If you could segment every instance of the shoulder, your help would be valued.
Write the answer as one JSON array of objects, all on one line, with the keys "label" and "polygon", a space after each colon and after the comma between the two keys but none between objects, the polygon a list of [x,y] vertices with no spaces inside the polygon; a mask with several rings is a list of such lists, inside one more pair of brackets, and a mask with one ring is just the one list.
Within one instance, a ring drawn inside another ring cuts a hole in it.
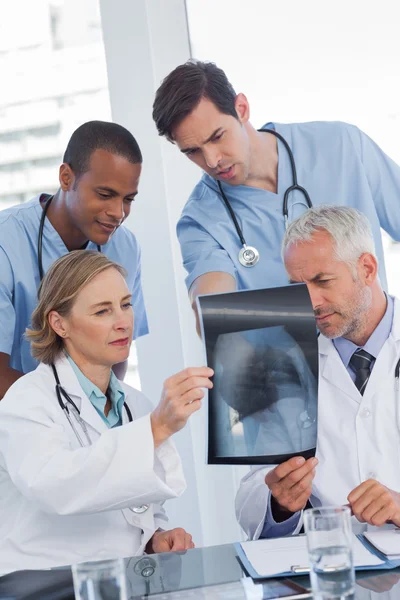
[{"label": "shoulder", "polygon": [[55,393],[55,386],[50,367],[44,364],[40,364],[35,370],[26,374],[17,380],[8,390],[0,403],[0,415],[5,412],[9,412],[25,414],[29,419],[32,415],[29,411],[34,407],[38,407],[44,411],[48,412],[49,406],[56,410],[58,406]]},{"label": "shoulder", "polygon": [[207,209],[208,202],[214,202],[216,196],[219,194],[217,181],[205,173],[202,177],[192,191],[182,211],[181,219],[186,216],[192,216],[198,211],[204,212],[205,210],[208,215],[208,207]]},{"label": "shoulder", "polygon": [[275,124],[269,123],[263,127],[266,128],[271,125],[275,125],[278,132],[281,132],[283,136],[287,132],[296,139],[296,137],[303,137],[307,139],[314,138],[320,139],[324,141],[340,138],[345,139],[352,138],[355,136],[359,136],[361,132],[355,125],[340,121],[312,121],[314,122],[292,123],[288,124],[274,123]]},{"label": "shoulder", "polygon": [[40,194],[29,201],[25,203],[18,204],[8,208],[0,211],[0,226],[6,225],[8,229],[11,226],[20,222],[36,218],[37,212],[37,208],[39,200]]}]

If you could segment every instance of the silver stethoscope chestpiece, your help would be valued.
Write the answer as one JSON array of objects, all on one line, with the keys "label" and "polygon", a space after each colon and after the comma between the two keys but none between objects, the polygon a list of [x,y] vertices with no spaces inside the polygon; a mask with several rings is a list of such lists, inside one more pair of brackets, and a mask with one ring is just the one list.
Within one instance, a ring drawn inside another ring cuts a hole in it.
[{"label": "silver stethoscope chestpiece", "polygon": [[148,557],[144,557],[137,562],[134,567],[134,572],[139,575],[143,577],[147,578],[153,575],[155,571],[156,567],[156,563],[153,558]]},{"label": "silver stethoscope chestpiece", "polygon": [[141,514],[145,512],[149,509],[149,505],[147,504],[145,504],[137,507],[133,507],[131,508],[132,512],[136,513],[137,514]]},{"label": "silver stethoscope chestpiece", "polygon": [[245,267],[251,267],[255,266],[258,262],[260,257],[258,250],[254,247],[244,244],[239,253],[238,257],[241,264]]}]

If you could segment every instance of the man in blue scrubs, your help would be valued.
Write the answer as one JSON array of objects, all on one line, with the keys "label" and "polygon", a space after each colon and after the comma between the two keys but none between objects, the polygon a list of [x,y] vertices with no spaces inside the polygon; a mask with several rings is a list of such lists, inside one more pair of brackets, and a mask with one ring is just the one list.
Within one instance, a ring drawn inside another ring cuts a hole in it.
[{"label": "man in blue scrubs", "polygon": [[[245,94],[236,93],[222,70],[212,63],[188,61],[169,74],[158,89],[153,108],[153,115],[159,134],[165,136],[203,170],[204,174],[187,201],[177,227],[184,265],[188,274],[186,281],[193,307],[197,294],[278,286],[288,284],[280,253],[280,248],[285,230],[283,211],[284,192],[294,183],[288,154],[282,142],[264,130],[273,129],[284,137],[293,152],[299,184],[307,190],[313,205],[331,204],[352,206],[362,211],[369,219],[374,235],[382,283],[386,288],[386,281],[380,227],[400,241],[400,168],[367,136],[354,126],[339,122],[317,122],[294,124],[267,123],[261,133],[250,124],[250,107]],[[255,266],[247,267],[239,263],[238,256],[242,244],[218,188],[219,181],[241,227],[246,244],[259,250],[260,260]],[[296,191],[289,194],[288,215],[289,223],[308,208],[304,196]]]},{"label": "man in blue scrubs", "polygon": [[[134,234],[122,224],[130,212],[132,203],[137,195],[142,162],[142,156],[136,140],[128,130],[117,124],[97,121],[82,124],[73,134],[68,144],[59,173],[60,187],[53,197],[45,193],[40,194],[30,201],[0,212],[0,400],[16,379],[36,368],[37,363],[31,356],[28,343],[24,338],[25,329],[30,323],[31,315],[37,301],[37,290],[40,283],[38,248],[40,225],[43,209],[49,201],[43,228],[42,245],[42,263],[44,274],[55,260],[70,251],[82,248],[97,250],[98,246],[108,257],[120,264],[128,271],[127,282],[132,294],[132,301],[135,317],[135,338],[148,333],[147,321],[141,285],[140,249]],[[119,365],[118,376],[123,377],[124,365]]]}]

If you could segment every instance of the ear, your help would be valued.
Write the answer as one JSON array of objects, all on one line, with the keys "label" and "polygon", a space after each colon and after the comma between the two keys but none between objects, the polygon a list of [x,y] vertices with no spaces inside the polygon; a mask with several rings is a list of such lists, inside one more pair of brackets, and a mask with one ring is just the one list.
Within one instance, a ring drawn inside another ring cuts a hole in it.
[{"label": "ear", "polygon": [[235,109],[238,116],[239,121],[243,124],[248,122],[250,117],[250,109],[248,101],[246,97],[243,93],[239,93],[236,97],[235,102]]},{"label": "ear", "polygon": [[48,321],[50,326],[57,335],[64,339],[68,337],[68,325],[65,319],[56,311],[51,311],[48,316]]},{"label": "ear", "polygon": [[63,163],[60,167],[59,172],[59,178],[60,186],[63,191],[68,191],[72,189],[75,181],[75,176],[71,168],[67,163]]},{"label": "ear", "polygon": [[363,253],[359,259],[358,264],[358,268],[361,279],[367,286],[371,286],[375,281],[378,275],[378,264],[375,256],[369,253]]}]

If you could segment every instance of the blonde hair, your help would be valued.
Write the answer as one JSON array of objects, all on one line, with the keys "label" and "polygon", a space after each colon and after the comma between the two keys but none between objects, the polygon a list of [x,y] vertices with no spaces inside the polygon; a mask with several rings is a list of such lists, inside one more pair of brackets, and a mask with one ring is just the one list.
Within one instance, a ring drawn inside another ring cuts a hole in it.
[{"label": "blonde hair", "polygon": [[34,358],[46,364],[52,364],[62,352],[64,347],[63,339],[56,333],[50,325],[48,317],[51,311],[55,311],[66,318],[70,313],[77,295],[96,275],[110,268],[115,268],[125,279],[127,274],[124,268],[114,262],[98,251],[76,250],[65,255],[54,262],[41,282],[38,292],[38,304],[32,315],[32,327],[26,329],[25,337],[31,342],[31,353]]}]

